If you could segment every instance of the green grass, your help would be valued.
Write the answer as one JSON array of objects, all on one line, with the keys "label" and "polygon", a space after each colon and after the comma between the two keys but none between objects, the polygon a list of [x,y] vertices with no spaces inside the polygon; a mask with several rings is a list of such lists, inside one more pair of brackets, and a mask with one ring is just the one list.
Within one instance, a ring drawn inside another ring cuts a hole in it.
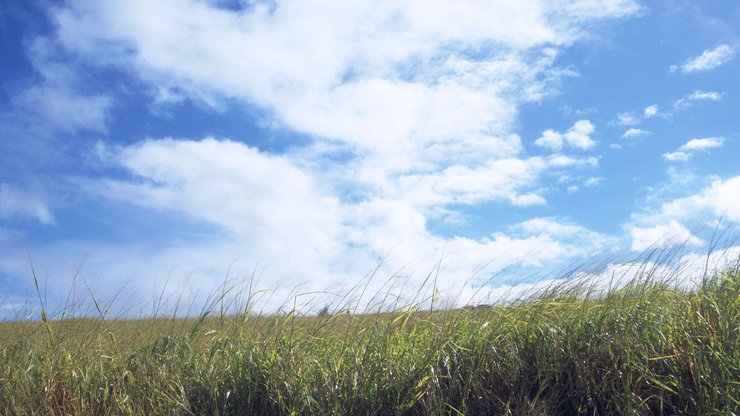
[{"label": "green grass", "polygon": [[274,316],[203,314],[197,319],[168,318],[131,320],[81,319],[43,319],[37,322],[11,322],[0,324],[0,415],[104,415],[277,414],[416,415],[440,414],[545,415],[664,415],[680,414],[725,415],[740,414],[740,276],[737,264],[709,277],[701,287],[687,292],[648,277],[621,289],[588,297],[588,285],[561,287],[535,299],[484,308],[424,311],[412,306],[393,312],[304,316],[291,312]]}]

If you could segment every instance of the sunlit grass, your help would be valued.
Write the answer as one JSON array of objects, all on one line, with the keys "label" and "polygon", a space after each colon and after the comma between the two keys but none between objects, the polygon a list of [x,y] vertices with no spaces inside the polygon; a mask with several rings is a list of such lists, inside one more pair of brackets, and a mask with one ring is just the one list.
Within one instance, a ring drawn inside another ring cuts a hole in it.
[{"label": "sunlit grass", "polygon": [[317,316],[302,316],[289,308],[278,314],[259,316],[246,305],[239,314],[224,314],[218,296],[197,318],[107,319],[97,299],[93,303],[102,316],[96,319],[48,319],[0,324],[0,413],[10,415],[43,414],[105,415],[110,414],[336,414],[357,415],[474,414],[565,415],[734,414],[740,409],[740,269],[737,262],[705,277],[702,286],[686,291],[648,274],[620,289],[597,293],[587,282],[557,287],[536,298],[479,308],[421,310],[426,298],[389,312],[344,313],[344,304],[333,305]]}]

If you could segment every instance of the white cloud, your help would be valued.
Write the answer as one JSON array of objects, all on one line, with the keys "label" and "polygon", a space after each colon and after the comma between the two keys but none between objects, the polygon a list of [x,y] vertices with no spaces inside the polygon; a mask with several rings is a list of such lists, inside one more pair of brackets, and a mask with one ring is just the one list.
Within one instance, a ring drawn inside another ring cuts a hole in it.
[{"label": "white cloud", "polygon": [[629,128],[621,137],[626,139],[645,136],[652,134],[650,133],[652,132],[636,128]]},{"label": "white cloud", "polygon": [[725,139],[721,137],[709,137],[707,138],[702,138],[692,139],[680,147],[674,152],[667,153],[662,156],[667,160],[672,161],[688,161],[696,151],[707,151],[708,149],[717,148],[723,146]]},{"label": "white cloud", "polygon": [[541,137],[535,141],[535,145],[549,149],[554,150],[561,150],[563,147],[564,137],[563,139],[563,134],[559,133],[552,129],[548,129],[542,133]]},{"label": "white cloud", "polygon": [[[634,15],[640,8],[631,0],[549,2],[537,0],[514,2],[371,1],[352,3],[319,0],[252,5],[236,12],[197,0],[120,0],[103,3],[86,0],[73,0],[50,11],[60,48],[86,65],[125,71],[150,90],[154,106],[189,100],[218,109],[234,101],[266,110],[271,122],[312,137],[312,145],[277,156],[233,141],[156,139],[112,150],[106,157],[135,176],[132,180],[111,179],[89,183],[90,188],[111,199],[220,226],[214,246],[246,262],[280,264],[283,276],[314,276],[316,286],[366,272],[378,258],[390,253],[389,268],[446,256],[449,284],[494,257],[487,270],[492,272],[519,261],[535,264],[561,260],[578,251],[547,235],[516,237],[482,230],[483,238],[441,238],[430,232],[427,220],[448,205],[501,201],[520,207],[547,203],[538,184],[550,171],[596,165],[598,159],[572,160],[525,156],[520,137],[512,133],[519,105],[557,92],[560,79],[574,75],[574,70],[557,66],[560,50],[584,38],[602,20]],[[216,251],[192,242],[150,254],[137,250],[143,264],[194,264],[196,259],[210,265],[224,261],[225,254],[203,261]],[[581,119],[559,137],[563,145],[582,150],[594,147],[592,122]],[[88,125],[102,125],[110,105],[103,100],[87,103],[101,106]],[[337,149],[352,156],[341,161],[322,163]]]},{"label": "white cloud", "polygon": [[58,46],[48,39],[38,38],[31,43],[27,54],[39,76],[39,81],[15,95],[12,100],[14,122],[25,122],[37,129],[40,124],[54,130],[73,132],[84,130],[101,132],[106,130],[106,124],[113,101],[109,96],[84,92],[83,82],[68,62],[56,56]]},{"label": "white cloud", "polygon": [[567,143],[573,147],[584,150],[594,147],[596,143],[590,136],[595,130],[594,124],[587,120],[579,120],[569,129],[564,138]]},{"label": "white cloud", "polygon": [[703,150],[720,147],[724,144],[725,139],[720,137],[709,137],[707,138],[699,138],[690,140],[679,148],[680,151],[690,151]]},{"label": "white cloud", "polygon": [[101,183],[101,192],[108,197],[155,209],[180,212],[191,217],[220,225],[229,232],[241,237],[254,236],[255,240],[244,249],[262,253],[265,262],[278,258],[281,253],[294,253],[304,251],[331,253],[337,250],[336,245],[342,234],[338,201],[320,190],[312,177],[281,157],[266,155],[253,148],[234,142],[211,139],[196,141],[166,139],[148,141],[121,149],[118,157],[121,165],[144,180],[135,182],[108,180]]},{"label": "white cloud", "polygon": [[591,156],[591,157],[580,158],[566,155],[559,154],[550,155],[547,159],[547,164],[552,167],[560,168],[569,167],[594,167],[598,165],[599,158],[595,157]]},{"label": "white cloud", "polygon": [[584,186],[589,187],[597,186],[599,184],[604,180],[604,178],[598,177],[590,177],[584,181]]},{"label": "white cloud", "polygon": [[687,74],[695,72],[708,71],[712,70],[734,58],[736,50],[735,46],[725,44],[721,44],[716,47],[717,48],[704,50],[701,55],[691,58],[681,65],[672,65],[670,68],[671,72],[681,71],[682,73]]},{"label": "white cloud", "polygon": [[669,152],[662,155],[666,160],[671,161],[687,161],[691,158],[692,154],[681,151],[677,151],[673,152]]},{"label": "white cloud", "polygon": [[546,204],[546,199],[542,196],[535,193],[528,193],[516,195],[511,199],[511,203],[515,206],[520,207],[526,207]]},{"label": "white cloud", "polygon": [[79,95],[72,90],[64,87],[45,85],[39,85],[27,89],[14,99],[14,104],[26,114],[33,114],[37,122],[45,122],[58,129],[69,132],[83,130],[104,131],[109,109],[112,103],[109,97],[103,96],[85,96]]},{"label": "white cloud", "polygon": [[544,197],[525,191],[536,183],[539,177],[548,165],[543,159],[536,157],[525,159],[510,158],[491,161],[478,167],[453,166],[436,173],[411,174],[399,179],[397,190],[390,194],[394,198],[411,202],[416,206],[427,207],[452,203],[472,204],[490,200],[507,200],[515,205],[522,206],[545,203]]},{"label": "white cloud", "polygon": [[630,234],[632,238],[631,250],[636,251],[643,251],[652,248],[661,248],[673,245],[682,244],[695,247],[703,245],[703,242],[681,224],[674,220],[670,220],[667,224],[661,224],[646,228],[635,227],[630,230]]},{"label": "white cloud", "polygon": [[541,234],[543,233],[555,236],[571,236],[588,232],[585,228],[577,225],[567,224],[563,224],[551,218],[546,218],[538,217],[517,224],[511,227],[514,229],[518,229],[529,234]]},{"label": "white cloud", "polygon": [[[213,8],[200,2],[176,0],[157,3],[117,2],[104,6],[79,2],[73,9],[59,11],[60,36],[69,48],[106,61],[130,59],[137,74],[160,88],[176,87],[192,98],[212,100],[219,96],[238,97],[275,110],[283,122],[296,129],[380,151],[389,147],[422,145],[427,143],[408,143],[410,135],[429,142],[464,135],[480,136],[508,125],[513,114],[505,93],[533,87],[535,77],[550,66],[556,51],[541,45],[568,41],[570,35],[553,31],[541,6],[535,2],[480,8],[468,3],[440,4],[433,8],[423,4],[386,2],[348,5],[304,2],[279,4],[272,13],[260,5],[247,12],[239,13]],[[503,45],[483,61],[464,56],[463,50],[492,40]],[[538,48],[532,61],[517,51]],[[406,80],[410,66],[417,75]],[[454,17],[461,25],[445,24]]]},{"label": "white cloud", "polygon": [[738,208],[740,199],[740,181],[737,177],[723,183],[721,182],[715,182],[704,196],[705,200],[704,203],[711,207],[715,216],[719,218],[725,218],[735,223],[740,222],[740,208]]},{"label": "white cloud", "polygon": [[696,90],[691,93],[679,99],[674,102],[674,107],[677,109],[683,109],[687,108],[692,105],[696,101],[717,101],[721,100],[723,94],[713,91]]},{"label": "white cloud", "polygon": [[617,115],[617,119],[616,124],[626,126],[639,124],[641,120],[633,114],[631,113],[620,113]]},{"label": "white cloud", "polygon": [[650,118],[655,116],[659,114],[659,106],[655,104],[649,106],[644,109],[643,114],[645,118]]},{"label": "white cloud", "polygon": [[[591,1],[547,2],[536,0],[479,4],[473,1],[449,3],[399,2],[388,1],[352,3],[312,1],[277,3],[273,9],[261,4],[239,11],[220,9],[204,2],[186,0],[109,2],[104,5],[80,0],[54,12],[61,42],[70,50],[96,64],[114,64],[132,72],[158,92],[176,91],[178,100],[184,97],[212,104],[223,98],[236,98],[270,110],[278,122],[317,138],[340,141],[361,157],[354,161],[357,171],[369,173],[359,180],[376,189],[407,173],[459,164],[473,168],[490,160],[515,156],[518,150],[509,146],[508,138],[519,102],[537,99],[557,91],[558,80],[573,73],[554,64],[561,48],[579,40],[593,20],[632,16],[641,10],[634,1],[622,0],[595,3]],[[591,139],[575,130],[569,139],[574,147],[591,148]]]},{"label": "white cloud", "polygon": [[568,246],[569,250],[575,250],[578,256],[585,258],[614,244],[614,239],[606,235],[588,229],[579,225],[567,222],[563,222],[551,217],[536,217],[508,227],[511,232],[520,234],[524,237],[535,236],[545,236]]},{"label": "white cloud", "polygon": [[[484,277],[515,264],[536,267],[596,251],[603,246],[605,237],[579,226],[558,224],[552,219],[534,220],[512,229],[512,234],[496,233],[477,238],[435,236],[428,230],[426,205],[439,206],[437,199],[468,203],[479,198],[503,198],[518,206],[545,202],[534,192],[516,192],[517,180],[527,184],[527,169],[544,169],[546,162],[536,157],[526,163],[516,159],[497,161],[485,169],[467,170],[459,167],[440,173],[439,179],[421,176],[405,190],[432,189],[430,194],[409,194],[406,199],[396,196],[389,198],[376,197],[360,201],[343,201],[331,196],[332,190],[320,186],[314,173],[300,169],[286,156],[268,155],[244,144],[223,140],[207,139],[199,141],[160,139],[109,150],[106,156],[136,176],[127,180],[103,180],[87,183],[88,188],[111,199],[219,225],[224,233],[210,236],[210,241],[186,242],[149,253],[140,248],[130,248],[139,265],[155,264],[152,270],[132,270],[131,264],[112,274],[116,276],[123,272],[141,274],[133,284],[139,288],[145,287],[152,273],[166,273],[166,264],[176,264],[181,269],[195,266],[198,276],[221,270],[232,259],[239,259],[239,265],[265,264],[266,285],[271,286],[282,276],[283,284],[291,287],[299,283],[314,289],[345,284],[370,271],[383,259],[383,267],[379,272],[383,279],[402,269],[408,270],[417,285],[441,258],[444,266],[439,281],[440,287],[452,288],[465,282],[475,270]],[[94,263],[106,271],[105,260],[98,257]],[[427,188],[425,181],[434,184],[435,188]],[[113,253],[112,247],[102,251]],[[114,261],[110,267],[122,264]],[[284,260],[287,252],[291,261]]]},{"label": "white cloud", "polygon": [[722,217],[726,221],[740,224],[740,175],[725,180],[715,179],[711,184],[692,195],[675,199],[662,203],[658,209],[644,213],[635,216],[635,220],[644,224],[666,223],[671,220],[694,220],[698,218]]},{"label": "white cloud", "polygon": [[26,217],[34,219],[45,225],[52,224],[54,220],[52,213],[48,206],[41,197],[25,190],[18,189],[18,187],[5,183],[0,183],[0,218]]},{"label": "white cloud", "polygon": [[688,96],[688,100],[702,100],[719,101],[723,94],[716,92],[708,92],[700,90],[697,90]]},{"label": "white cloud", "polygon": [[595,130],[594,125],[588,120],[579,120],[565,133],[560,133],[556,131],[549,129],[543,132],[541,137],[533,143],[537,146],[552,150],[561,150],[565,144],[578,149],[585,150],[595,147],[596,143],[590,136]]}]

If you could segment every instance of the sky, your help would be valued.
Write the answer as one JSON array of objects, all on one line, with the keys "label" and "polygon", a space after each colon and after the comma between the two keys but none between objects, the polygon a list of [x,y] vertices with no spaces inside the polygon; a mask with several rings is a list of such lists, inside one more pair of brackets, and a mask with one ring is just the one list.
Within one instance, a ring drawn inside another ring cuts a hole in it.
[{"label": "sky", "polygon": [[[740,221],[740,6],[737,1],[541,0],[433,1],[133,0],[9,0],[0,4],[0,316],[18,316],[18,311],[69,304],[69,296],[108,299],[137,313],[163,297],[197,304],[233,282],[250,280],[276,300],[305,293],[342,294],[366,284],[370,293],[420,287],[432,275],[439,297],[458,304],[526,290],[557,280],[559,271],[603,257],[599,273],[614,270],[647,250],[683,247],[678,260],[696,259],[716,248],[716,234],[734,237]],[[737,257],[740,247],[724,246]]]}]

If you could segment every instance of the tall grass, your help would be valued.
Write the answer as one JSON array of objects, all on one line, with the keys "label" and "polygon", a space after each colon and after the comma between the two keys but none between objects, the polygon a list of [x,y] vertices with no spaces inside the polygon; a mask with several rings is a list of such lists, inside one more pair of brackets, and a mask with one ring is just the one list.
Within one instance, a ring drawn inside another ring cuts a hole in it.
[{"label": "tall grass", "polygon": [[[0,323],[0,413],[6,415],[201,415],[276,415],[287,414],[416,415],[442,414],[545,415],[663,415],[683,414],[726,415],[740,413],[740,268],[737,261],[725,268],[708,274],[699,287],[685,291],[649,273],[621,288],[598,292],[587,281],[554,287],[533,298],[486,307],[422,310],[421,305],[433,303],[435,291],[389,313],[386,308],[350,314],[345,312],[354,301],[350,295],[315,316],[300,316],[293,297],[293,307],[272,315],[255,314],[250,305],[252,291],[238,314],[224,313],[224,294],[215,297],[197,318],[106,319],[105,308],[94,301],[100,317],[93,319],[48,319],[44,312],[41,321]],[[379,292],[380,304],[388,303],[388,297]]]}]

